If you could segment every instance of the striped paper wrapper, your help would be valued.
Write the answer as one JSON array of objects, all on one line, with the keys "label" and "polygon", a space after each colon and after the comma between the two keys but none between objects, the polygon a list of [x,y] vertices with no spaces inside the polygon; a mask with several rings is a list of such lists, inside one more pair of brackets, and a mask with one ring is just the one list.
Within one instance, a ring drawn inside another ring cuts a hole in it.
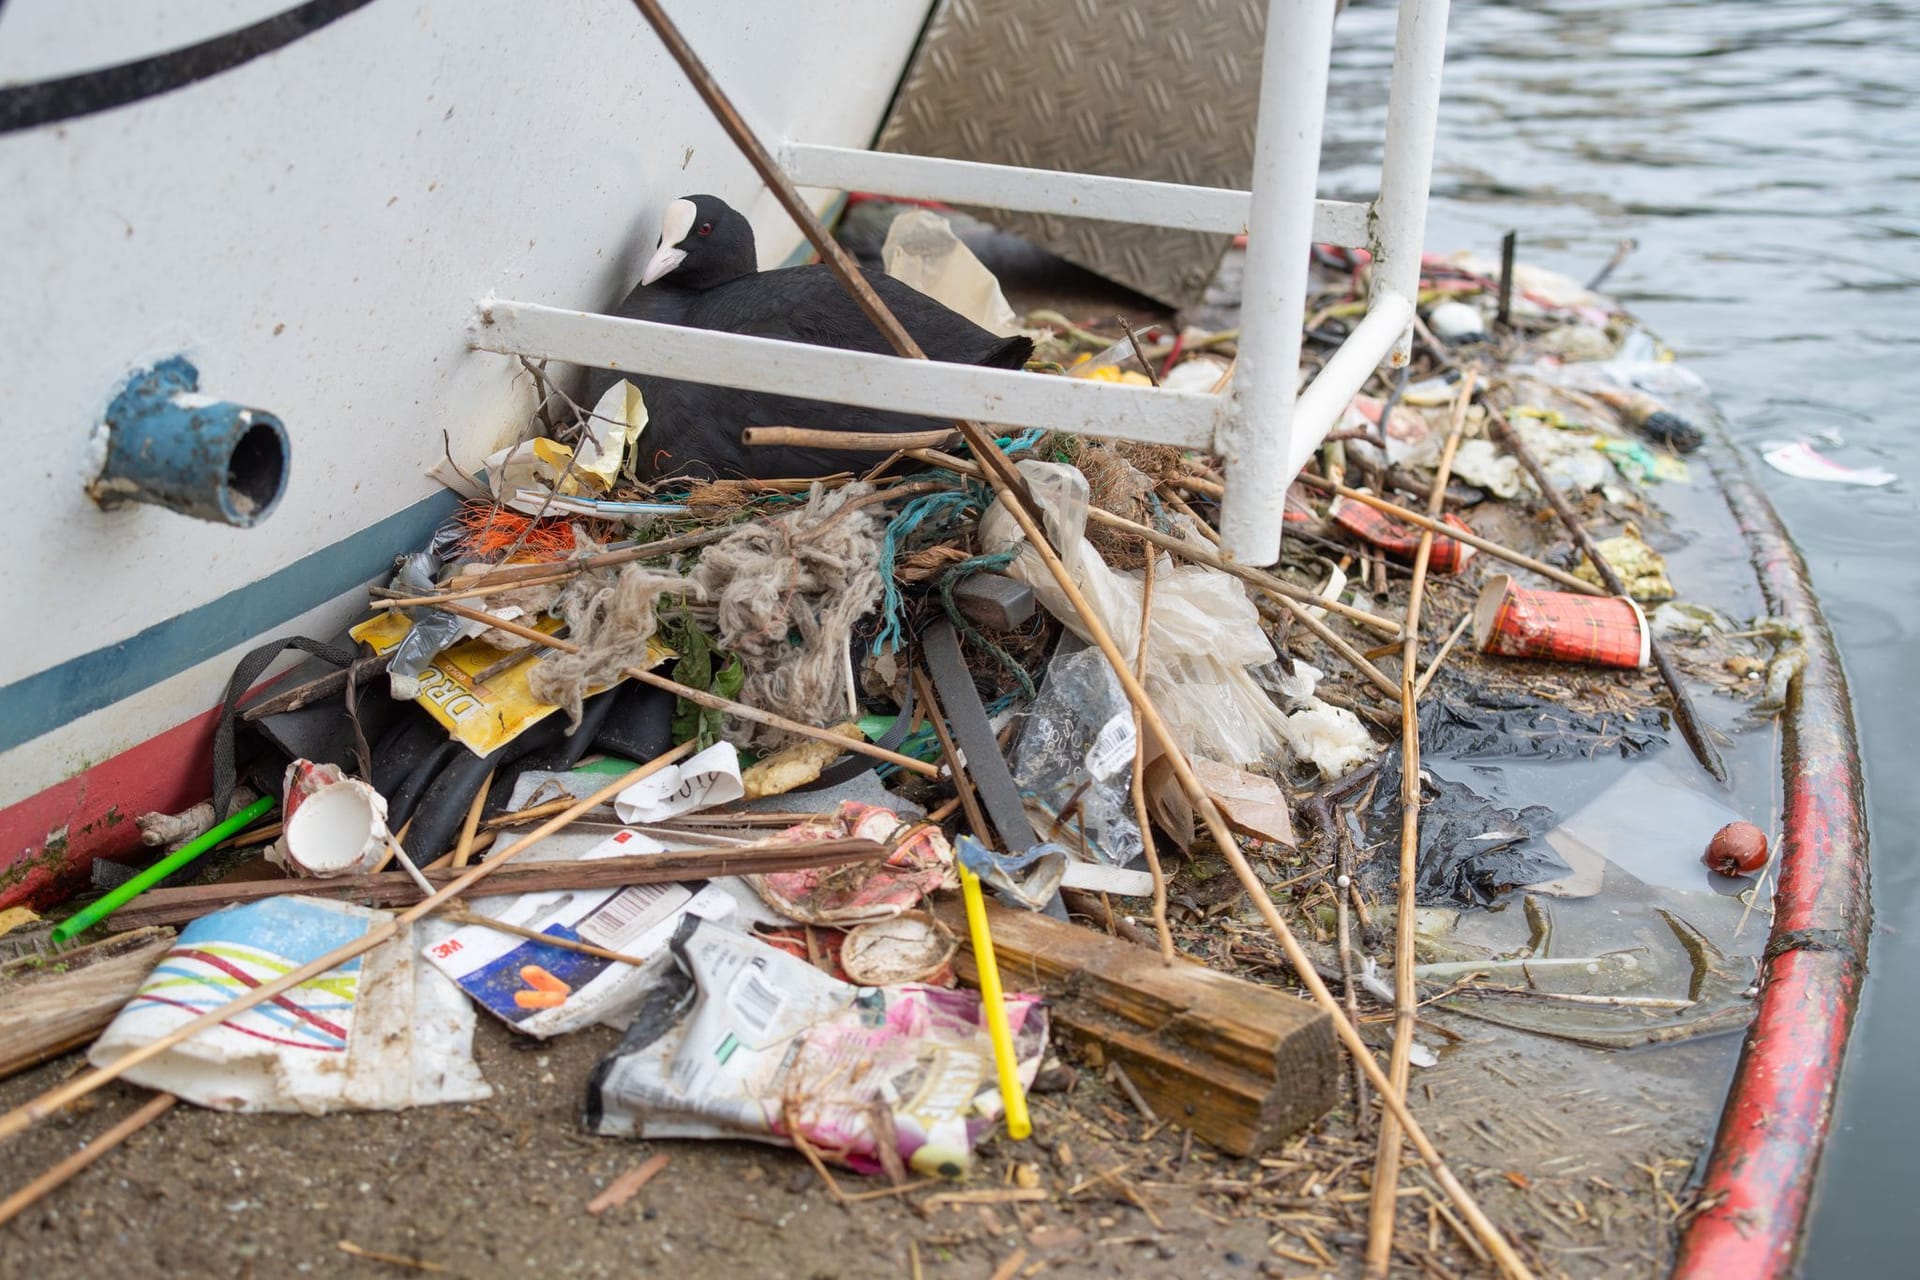
[{"label": "striped paper wrapper", "polygon": [[1632,599],[1524,589],[1514,584],[1508,575],[1495,575],[1486,582],[1477,600],[1474,615],[1475,644],[1481,652],[1505,656],[1629,668],[1645,668],[1649,659],[1650,632],[1643,612]]}]

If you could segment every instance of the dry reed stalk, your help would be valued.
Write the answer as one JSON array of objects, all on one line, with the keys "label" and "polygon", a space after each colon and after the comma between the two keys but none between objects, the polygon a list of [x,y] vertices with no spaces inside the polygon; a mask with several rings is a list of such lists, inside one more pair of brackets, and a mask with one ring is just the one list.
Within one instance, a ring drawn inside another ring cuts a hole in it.
[{"label": "dry reed stalk", "polygon": [[[1416,677],[1424,590],[1435,534],[1431,528],[1423,531],[1416,553],[1406,611],[1401,662],[1402,810],[1395,953],[1395,1004],[1394,1037],[1387,1076],[1395,1097],[1404,1101],[1409,1080],[1418,998],[1413,972],[1416,916],[1414,907],[1420,792],[1419,770],[1420,746]],[[1390,1266],[1395,1222],[1402,1137],[1392,1114],[1381,1116],[1370,1209],[1366,1269],[1371,1280],[1385,1280]],[[1476,371],[1469,369],[1462,380],[1432,488],[1431,514],[1437,518],[1476,382]]]},{"label": "dry reed stalk", "polygon": [[[1146,744],[1142,731],[1142,714],[1136,706],[1133,717],[1134,745],[1131,786],[1136,818],[1153,884],[1153,918],[1160,951],[1165,962],[1171,965],[1176,955],[1168,917],[1168,887],[1154,838],[1146,797],[1145,774]],[[1147,555],[1143,569],[1143,586],[1136,661],[1136,677],[1144,687],[1147,670],[1152,599],[1154,593],[1157,556]]]}]

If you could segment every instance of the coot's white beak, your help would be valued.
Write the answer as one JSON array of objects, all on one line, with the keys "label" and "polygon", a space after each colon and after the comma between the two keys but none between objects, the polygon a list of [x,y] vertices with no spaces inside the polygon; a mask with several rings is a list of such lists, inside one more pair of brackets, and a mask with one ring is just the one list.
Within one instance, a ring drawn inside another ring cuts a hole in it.
[{"label": "coot's white beak", "polygon": [[692,201],[681,199],[670,203],[663,212],[660,239],[656,251],[642,274],[641,285],[650,285],[675,270],[685,260],[687,253],[680,245],[691,232],[699,211]]},{"label": "coot's white beak", "polygon": [[656,251],[643,272],[640,283],[644,285],[650,285],[675,270],[686,258],[686,251],[663,243]]}]

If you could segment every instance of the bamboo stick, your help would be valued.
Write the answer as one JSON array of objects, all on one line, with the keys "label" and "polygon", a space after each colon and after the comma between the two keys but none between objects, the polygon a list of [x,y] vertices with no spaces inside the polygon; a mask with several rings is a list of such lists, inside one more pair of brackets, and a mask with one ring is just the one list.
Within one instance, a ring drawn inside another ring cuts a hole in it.
[{"label": "bamboo stick", "polygon": [[788,732],[831,743],[849,751],[893,764],[897,767],[929,777],[939,777],[938,766],[878,746],[859,738],[843,737],[829,730],[808,725],[688,686],[639,668],[630,667],[623,670],[624,675],[668,691],[696,704]]},{"label": "bamboo stick", "polygon": [[496,585],[483,585],[427,596],[405,597],[378,597],[370,606],[373,610],[420,607],[441,607],[450,602],[486,596],[504,590],[545,585],[567,581],[578,571],[554,570],[540,575]]},{"label": "bamboo stick", "polygon": [[891,452],[914,448],[934,448],[951,441],[957,433],[951,428],[914,432],[860,432],[780,426],[746,427],[741,433],[742,443],[749,446],[782,446],[856,451]]},{"label": "bamboo stick", "polygon": [[[1359,1056],[1377,1090],[1386,1079],[1365,1043],[1323,983],[1189,764],[1164,720],[1048,540],[1019,475],[992,437],[975,423],[961,421],[958,425],[995,491],[1067,597],[1164,750],[1180,784],[1316,1002],[1330,1015],[1334,1028],[1350,1052]],[[699,60],[657,0],[633,0],[721,124],[841,282],[902,356],[925,359],[922,351],[810,209]],[[1400,1098],[1389,1098],[1432,1174],[1509,1277],[1531,1280],[1531,1273],[1446,1164]]]},{"label": "bamboo stick", "polygon": [[1469,608],[1452,630],[1442,647],[1420,676],[1415,688],[1414,694],[1416,701],[1422,696],[1470,624],[1474,612]]},{"label": "bamboo stick", "polygon": [[[1171,965],[1176,957],[1168,919],[1168,887],[1154,838],[1146,796],[1145,777],[1146,743],[1142,730],[1142,716],[1136,705],[1133,716],[1134,744],[1131,785],[1136,819],[1153,885],[1152,911],[1159,948],[1164,962]],[[1143,687],[1147,672],[1152,599],[1154,594],[1156,556],[1145,557],[1138,643],[1136,648],[1135,675]]]},{"label": "bamboo stick", "polygon": [[[1088,520],[1126,532],[1167,551],[1238,578],[1285,602],[1294,602],[1329,610],[1398,640],[1400,626],[1389,619],[1296,585],[1267,572],[1212,553],[1202,547],[1096,507],[1089,507]],[[983,474],[977,465],[930,450],[910,450],[905,453],[916,460],[978,478]],[[1183,502],[1178,509],[1190,517],[1204,537],[1217,544],[1220,536]],[[1388,691],[1397,694],[1397,685],[1388,681]]]},{"label": "bamboo stick", "polygon": [[371,924],[364,936],[260,985],[124,1055],[105,1067],[95,1067],[0,1116],[0,1140],[11,1137],[198,1033],[218,1026],[237,1014],[294,989],[371,950],[396,935],[402,925],[410,925],[468,889],[541,840],[570,824],[574,819],[638,781],[691,754],[693,743],[686,743],[623,776],[547,822],[396,917]]},{"label": "bamboo stick", "polygon": [[[592,569],[607,568],[699,548],[724,537],[736,530],[739,525],[721,525],[633,547],[620,548],[577,559],[500,567],[467,580],[457,579],[448,585],[453,589],[452,599],[512,586],[526,585],[536,579],[547,579],[550,575],[569,576]],[[382,607],[409,607],[416,604],[431,604],[446,597],[437,596],[381,600]]]},{"label": "bamboo stick", "polygon": [[451,855],[451,867],[461,870],[467,866],[474,851],[478,828],[490,789],[496,772],[490,769],[471,802],[458,837],[456,846]]},{"label": "bamboo stick", "polygon": [[[637,667],[623,669],[623,675],[666,690],[696,704],[792,733],[832,743],[852,752],[866,755],[927,776],[938,776],[937,766],[882,748],[858,738],[844,737],[829,730],[811,726],[685,685]],[[575,654],[583,652],[578,644],[496,616],[458,604],[445,604],[446,610],[557,650]]]},{"label": "bamboo stick", "polygon": [[[1608,595],[1607,591],[1559,569],[1472,532],[1451,526],[1374,495],[1303,472],[1297,478],[1301,483],[1370,506],[1407,524],[1466,544],[1504,561],[1538,574],[1573,592],[1588,595]],[[1550,482],[1537,481],[1546,490],[1556,492]]]},{"label": "bamboo stick", "polygon": [[929,677],[918,667],[914,667],[911,676],[922,711],[935,733],[948,766],[958,802],[974,838],[984,843],[992,843],[995,832],[982,809],[970,777],[966,774],[959,751],[954,743],[935,690]]},{"label": "bamboo stick", "polygon": [[646,958],[615,951],[586,942],[577,942],[567,938],[512,924],[474,912],[464,907],[447,906],[441,912],[448,920],[534,941],[562,949],[638,968],[646,963]]},{"label": "bamboo stick", "polygon": [[[1397,640],[1400,635],[1400,625],[1389,619],[1352,605],[1325,597],[1309,588],[1298,586],[1261,569],[1241,564],[1193,543],[1096,507],[1088,508],[1089,521],[1126,532],[1189,560],[1234,576],[1281,600],[1324,608]],[[1199,516],[1190,516],[1199,524]]]},{"label": "bamboo stick", "polygon": [[[1390,700],[1397,702],[1400,695],[1400,686],[1388,677],[1361,652],[1290,596],[1261,587],[1298,622],[1331,648]],[[1144,535],[1151,534],[1155,545],[1164,545],[1171,553],[1232,572],[1229,567],[1234,563],[1212,556],[1193,544],[1179,540],[1091,507],[1088,514],[1098,514],[1104,517],[1100,522]],[[1313,592],[1283,584],[1319,606],[1333,607],[1335,602]],[[1379,619],[1398,636],[1399,626]],[[1348,606],[1339,606],[1342,612],[1361,612]],[[1195,516],[1197,526],[1204,530],[1209,528]],[[1273,579],[1276,584],[1283,580]]]},{"label": "bamboo stick", "polygon": [[[1423,530],[1417,547],[1406,610],[1401,661],[1402,810],[1395,953],[1395,1030],[1387,1077],[1396,1096],[1404,1101],[1409,1081],[1418,996],[1413,974],[1416,915],[1414,905],[1418,843],[1420,791],[1419,772],[1420,745],[1416,675],[1424,591],[1435,534],[1431,528]],[[1390,1114],[1381,1117],[1371,1197],[1366,1264],[1369,1280],[1385,1280],[1389,1270],[1394,1233],[1402,1140],[1397,1120]],[[1435,475],[1429,514],[1437,518],[1476,382],[1476,370],[1469,369],[1463,377]]]}]

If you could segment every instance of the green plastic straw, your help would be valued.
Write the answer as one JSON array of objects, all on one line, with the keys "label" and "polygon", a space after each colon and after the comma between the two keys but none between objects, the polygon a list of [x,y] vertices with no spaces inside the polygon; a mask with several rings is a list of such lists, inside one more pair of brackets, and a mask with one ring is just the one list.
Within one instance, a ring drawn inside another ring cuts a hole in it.
[{"label": "green plastic straw", "polygon": [[57,944],[66,942],[120,908],[133,898],[226,839],[242,830],[273,809],[275,803],[271,797],[263,797],[152,866],[109,892],[55,927],[51,933],[51,941]]}]

